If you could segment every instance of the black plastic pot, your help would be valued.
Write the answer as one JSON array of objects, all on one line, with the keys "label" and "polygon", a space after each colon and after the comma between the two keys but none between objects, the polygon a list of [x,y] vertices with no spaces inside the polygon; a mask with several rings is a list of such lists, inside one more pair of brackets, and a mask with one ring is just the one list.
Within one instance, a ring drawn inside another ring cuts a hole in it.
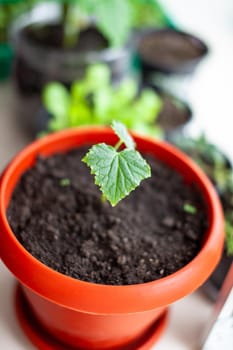
[{"label": "black plastic pot", "polygon": [[212,300],[212,301],[216,301],[223,284],[226,276],[229,270],[231,265],[233,262],[233,257],[227,256],[226,252],[224,250],[224,252],[220,261],[220,262],[214,272],[207,281],[202,287],[203,292],[208,296],[208,298]]},{"label": "black plastic pot", "polygon": [[152,83],[155,85],[174,92],[174,89],[179,90],[179,87],[185,85],[187,78],[194,72],[198,65],[207,54],[208,52],[208,48],[204,42],[191,34],[173,29],[162,29],[158,30],[152,29],[148,29],[142,34],[138,40],[137,53],[141,62],[143,82]]},{"label": "black plastic pot", "polygon": [[[74,80],[82,78],[85,73],[86,67],[90,64],[99,62],[107,64],[110,68],[113,81],[121,80],[128,72],[131,60],[131,51],[129,46],[120,48],[108,48],[108,44],[106,40],[98,30],[91,23],[89,28],[79,34],[79,43],[75,49],[64,49],[57,43],[61,27],[59,24],[60,17],[58,9],[54,4],[47,4],[45,9],[39,5],[32,12],[21,17],[13,24],[11,32],[12,41],[15,51],[15,60],[13,72],[17,95],[17,112],[21,120],[21,124],[30,134],[34,134],[34,131],[37,127],[34,120],[34,116],[40,106],[40,94],[43,87],[50,81],[58,81],[69,87]],[[49,45],[49,39],[54,38],[53,45]],[[47,35],[45,42],[43,42],[43,34]]]},{"label": "black plastic pot", "polygon": [[[121,79],[127,72],[129,67],[131,55],[129,47],[115,48],[108,48],[108,44],[106,39],[102,35],[93,25],[80,33],[77,47],[72,49],[64,49],[58,45],[57,39],[60,35],[59,20],[51,11],[51,15],[44,18],[43,13],[35,12],[33,16],[26,16],[18,20],[14,25],[12,31],[12,39],[15,49],[16,55],[14,72],[16,84],[22,94],[31,94],[40,92],[44,85],[50,81],[59,81],[67,85],[71,84],[74,80],[82,77],[87,66],[92,63],[101,62],[106,63],[111,69],[113,80]],[[49,40],[53,41],[50,46]],[[43,34],[43,39],[39,36]]]},{"label": "black plastic pot", "polygon": [[159,125],[165,132],[165,136],[168,141],[172,141],[173,138],[185,133],[185,129],[190,122],[192,118],[192,111],[188,104],[176,97],[170,94],[160,90],[159,94],[163,102],[163,106],[157,121]]},{"label": "black plastic pot", "polygon": [[152,89],[159,95],[162,100],[163,106],[157,118],[156,122],[163,130],[165,134],[165,138],[169,141],[171,141],[181,135],[185,134],[185,129],[192,120],[192,111],[189,105],[181,99],[162,89],[154,86],[151,84],[143,84],[141,88],[148,88]]}]

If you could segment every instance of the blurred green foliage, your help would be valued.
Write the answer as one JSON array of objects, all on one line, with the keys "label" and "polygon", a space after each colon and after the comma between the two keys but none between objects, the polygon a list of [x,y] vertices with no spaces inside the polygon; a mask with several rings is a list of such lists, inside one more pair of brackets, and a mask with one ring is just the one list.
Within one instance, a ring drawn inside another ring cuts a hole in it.
[{"label": "blurred green foliage", "polygon": [[126,42],[130,31],[132,18],[130,5],[128,0],[85,0],[59,0],[62,4],[62,23],[64,30],[64,46],[71,46],[75,45],[75,40],[78,36],[78,32],[84,27],[87,26],[90,19],[96,26],[107,40],[110,47],[120,46]]},{"label": "blurred green foliage", "polygon": [[[167,25],[168,23],[167,17],[159,4],[156,0],[106,0],[59,0],[63,5],[63,12],[64,26],[66,33],[73,33],[72,25],[74,29],[74,21],[70,20],[73,16],[74,13],[81,13],[85,18],[90,17],[94,19],[97,27],[100,31],[107,39],[111,47],[124,45],[128,39],[131,29],[146,26],[153,26],[162,27]],[[67,42],[72,42],[73,40],[68,39]],[[77,20],[81,17],[77,15]],[[78,21],[76,21],[76,29],[77,27]]]},{"label": "blurred green foliage", "polygon": [[132,14],[132,26],[136,28],[139,28],[147,26],[152,26],[160,27],[173,26],[170,20],[167,16],[165,12],[160,4],[157,0],[129,0],[130,6],[131,4]]},{"label": "blurred green foliage", "polygon": [[[61,4],[62,16],[62,22],[64,37],[64,46],[75,46],[78,36],[78,32],[89,23],[90,19],[92,20],[100,31],[108,41],[110,47],[120,46],[124,45],[129,37],[130,32],[133,28],[137,28],[145,26],[156,26],[161,27],[168,25],[168,20],[162,8],[156,0],[48,0],[48,2],[56,2]],[[42,0],[0,0],[0,41],[6,40],[7,30],[13,18],[17,15],[29,9],[37,3],[42,2]]]},{"label": "blurred green foliage", "polygon": [[208,176],[215,186],[218,192],[223,206],[225,218],[226,249],[229,255],[233,255],[233,170],[231,165],[226,157],[215,145],[211,143],[206,139],[205,135],[202,135],[195,139],[185,138],[177,140],[176,145],[189,155],[195,160]]},{"label": "blurred green foliage", "polygon": [[111,86],[110,70],[108,66],[101,64],[96,64],[91,66],[87,69],[85,77],[81,80],[77,81],[72,84],[70,92],[61,84],[57,82],[50,83],[44,88],[42,97],[45,108],[52,116],[48,126],[48,131],[51,132],[61,130],[65,128],[87,125],[110,125],[113,120],[117,120],[125,124],[127,128],[141,133],[145,133],[155,137],[162,137],[162,131],[156,124],[156,119],[162,107],[162,103],[159,97],[153,90],[145,89],[139,94],[138,94],[136,81],[130,79],[126,79],[116,86]]}]

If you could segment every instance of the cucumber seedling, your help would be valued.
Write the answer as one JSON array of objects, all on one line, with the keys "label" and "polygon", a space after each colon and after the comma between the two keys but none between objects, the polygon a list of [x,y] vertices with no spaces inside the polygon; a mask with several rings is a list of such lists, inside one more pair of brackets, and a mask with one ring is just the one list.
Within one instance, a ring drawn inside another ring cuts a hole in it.
[{"label": "cucumber seedling", "polygon": [[[104,143],[93,145],[83,159],[83,161],[90,167],[91,171],[95,178],[95,184],[99,186],[102,193],[102,197],[110,202],[112,206],[115,206],[120,200],[124,198],[141,183],[142,180],[151,177],[151,170],[149,165],[146,161],[136,149],[135,142],[123,124],[117,121],[113,121],[112,128],[119,138],[119,140],[115,146],[108,145]],[[120,147],[124,144],[125,148],[121,150]]]}]

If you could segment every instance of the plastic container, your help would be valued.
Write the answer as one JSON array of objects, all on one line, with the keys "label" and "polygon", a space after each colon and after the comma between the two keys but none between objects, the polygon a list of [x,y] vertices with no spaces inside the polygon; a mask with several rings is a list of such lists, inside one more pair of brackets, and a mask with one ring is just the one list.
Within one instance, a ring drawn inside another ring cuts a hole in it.
[{"label": "plastic container", "polygon": [[210,277],[205,283],[202,287],[202,289],[209,299],[213,301],[216,301],[219,295],[219,293],[221,289],[225,278],[230,268],[233,263],[233,256],[228,256],[225,251],[224,251],[221,259],[219,263],[213,273]]},{"label": "plastic container", "polygon": [[[132,344],[145,335],[152,326],[164,313],[168,305],[191,293],[205,281],[214,269],[220,258],[224,239],[223,231],[223,216],[221,208],[216,192],[204,173],[185,155],[168,144],[157,142],[150,138],[134,136],[139,150],[143,152],[149,152],[176,169],[183,174],[187,182],[195,182],[202,194],[208,210],[209,226],[204,238],[201,250],[191,262],[175,273],[167,277],[148,283],[124,286],[99,285],[74,279],[59,273],[46,266],[29,254],[16,238],[9,225],[6,215],[6,210],[13,191],[20,177],[35,161],[38,154],[48,156],[56,152],[65,151],[86,144],[92,144],[103,142],[114,145],[118,141],[116,136],[109,128],[96,128],[73,129],[50,135],[31,144],[14,158],[2,175],[0,189],[0,255],[3,261],[19,282],[27,304],[41,328],[52,338],[64,345],[58,349],[67,349],[71,347],[87,349],[134,349]],[[51,346],[43,349],[53,349]]]},{"label": "plastic container", "polygon": [[190,106],[185,102],[182,99],[178,98],[162,89],[161,89],[150,84],[144,84],[143,87],[153,89],[157,95],[158,94],[162,101],[162,108],[155,122],[164,130],[165,139],[172,143],[175,139],[185,134],[186,129],[192,120],[192,111]]},{"label": "plastic container", "polygon": [[56,26],[59,22],[60,14],[56,4],[46,4],[46,7],[40,4],[34,8],[32,12],[17,19],[13,25],[11,31],[11,38],[16,54],[14,74],[16,84],[20,92],[27,95],[39,93],[45,84],[51,81],[59,81],[65,84],[69,85],[76,79],[82,78],[88,64],[99,62],[106,63],[110,67],[112,74],[113,80],[120,80],[127,72],[130,64],[131,54],[129,47],[111,48],[107,47],[99,50],[94,50],[90,45],[90,51],[81,51],[74,49],[63,49],[59,47],[49,46],[48,43],[42,44],[42,42],[38,43],[27,35],[28,28],[33,27],[38,28],[43,27],[51,30],[50,26]]},{"label": "plastic container", "polygon": [[163,29],[159,30],[153,29],[148,29],[142,34],[137,46],[137,53],[141,62],[143,82],[150,83],[182,98],[187,94],[188,87],[191,77],[198,65],[208,53],[208,49],[205,43],[200,39],[189,33],[173,29]]}]

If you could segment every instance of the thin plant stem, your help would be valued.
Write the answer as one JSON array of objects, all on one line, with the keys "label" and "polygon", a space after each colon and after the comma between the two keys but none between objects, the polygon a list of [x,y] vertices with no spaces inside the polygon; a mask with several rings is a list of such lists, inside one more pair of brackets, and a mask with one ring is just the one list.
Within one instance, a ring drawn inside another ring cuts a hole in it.
[{"label": "thin plant stem", "polygon": [[67,43],[67,26],[68,18],[69,6],[68,2],[64,2],[62,5],[62,28],[63,36],[62,41],[63,47],[67,47],[68,46]]},{"label": "thin plant stem", "polygon": [[63,48],[71,48],[75,47],[76,44],[78,39],[78,30],[74,28],[71,27],[70,20],[69,16],[72,9],[70,4],[67,1],[63,3],[62,8],[62,18],[63,38],[62,40]]},{"label": "thin plant stem", "polygon": [[120,139],[114,147],[116,151],[117,150],[118,150],[123,143]]}]

